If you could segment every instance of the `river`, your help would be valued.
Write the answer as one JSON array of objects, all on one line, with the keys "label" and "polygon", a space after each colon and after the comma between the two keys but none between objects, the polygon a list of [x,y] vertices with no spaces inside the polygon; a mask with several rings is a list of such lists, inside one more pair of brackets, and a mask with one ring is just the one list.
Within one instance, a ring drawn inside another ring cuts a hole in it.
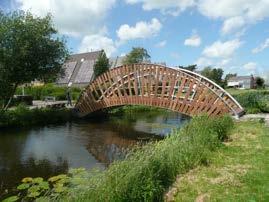
[{"label": "river", "polygon": [[181,127],[190,118],[174,112],[159,112],[152,114],[151,112],[141,113],[142,112],[125,115],[112,115],[108,117],[91,119],[65,123],[61,125],[54,125],[24,129],[12,129],[0,131],[0,199],[5,190],[17,185],[21,179],[28,176],[35,177],[39,176],[45,178],[61,173],[65,173],[71,168],[85,167],[89,169],[96,167],[104,169],[113,161],[122,159],[128,150],[133,146],[139,143],[142,144],[152,140],[160,140],[172,130]]}]

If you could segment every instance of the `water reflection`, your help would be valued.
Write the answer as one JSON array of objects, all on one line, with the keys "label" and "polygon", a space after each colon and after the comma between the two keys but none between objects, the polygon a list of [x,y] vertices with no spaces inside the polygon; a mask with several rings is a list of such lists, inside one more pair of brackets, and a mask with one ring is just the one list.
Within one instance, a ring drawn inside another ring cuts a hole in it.
[{"label": "water reflection", "polygon": [[3,193],[5,189],[15,186],[23,177],[30,176],[34,177],[39,176],[47,178],[60,173],[65,173],[70,167],[84,167],[89,168],[98,167],[102,169],[115,160],[123,158],[129,148],[138,143],[144,143],[150,140],[160,139],[172,129],[180,126],[188,119],[176,113],[154,114],[153,117],[150,113],[144,114],[133,114],[129,116],[113,117],[106,119],[90,120],[73,123],[69,123],[62,125],[20,130],[0,131],[0,193]]}]

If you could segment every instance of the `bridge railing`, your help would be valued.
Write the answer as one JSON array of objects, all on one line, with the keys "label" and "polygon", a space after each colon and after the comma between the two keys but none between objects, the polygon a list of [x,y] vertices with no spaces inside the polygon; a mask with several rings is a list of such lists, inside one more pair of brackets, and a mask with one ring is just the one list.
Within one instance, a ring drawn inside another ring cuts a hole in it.
[{"label": "bridge railing", "polygon": [[[105,107],[112,106],[115,100],[115,96],[121,102],[117,101],[115,105],[128,104],[128,100],[123,103],[122,99],[128,98],[130,103],[129,104],[139,103],[137,99],[148,97],[151,101],[157,101],[152,97],[159,98],[157,106],[164,107],[159,104],[162,100],[170,100],[170,109],[174,110],[177,103],[175,102],[181,102],[182,107],[178,108],[185,112],[188,108],[187,104],[193,103],[197,105],[199,104],[203,106],[199,109],[206,107],[211,113],[218,107],[219,103],[223,103],[233,115],[240,116],[244,111],[241,105],[227,92],[217,84],[203,76],[187,70],[178,68],[171,68],[160,65],[150,64],[134,64],[132,65],[127,65],[114,68],[101,75],[91,82],[81,95],[76,105],[77,110],[83,108],[84,113],[88,109],[89,112]],[[203,101],[199,101],[201,92],[203,92]],[[214,109],[209,110],[210,105],[216,105]],[[136,97],[135,101],[128,97]],[[200,107],[198,106],[193,107],[198,109]]]}]

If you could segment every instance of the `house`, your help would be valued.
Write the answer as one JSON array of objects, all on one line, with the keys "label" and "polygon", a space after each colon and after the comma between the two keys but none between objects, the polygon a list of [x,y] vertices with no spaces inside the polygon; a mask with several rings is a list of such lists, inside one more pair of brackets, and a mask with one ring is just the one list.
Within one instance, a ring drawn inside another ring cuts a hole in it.
[{"label": "house", "polygon": [[[63,66],[64,74],[60,76],[59,77],[56,82],[57,85],[62,86],[69,86],[84,87],[88,85],[91,81],[93,78],[94,69],[94,65],[97,60],[99,55],[102,54],[102,51],[93,51],[95,52],[90,52],[78,54],[71,55],[67,61],[65,62]],[[110,68],[112,68],[123,65],[123,61],[124,57],[117,57],[113,58],[109,59]]]},{"label": "house", "polygon": [[96,52],[92,52],[77,54],[71,55],[68,60],[64,63],[63,67],[64,71],[64,75],[59,77],[57,81],[56,82],[57,85],[62,86],[70,86],[83,87],[88,85],[91,80],[93,76],[93,71],[95,62],[96,62],[99,55],[100,54],[102,54],[102,51],[94,51]]},{"label": "house", "polygon": [[242,89],[251,89],[255,88],[255,79],[252,74],[251,76],[238,76],[230,78],[227,82],[227,86],[230,87]]}]

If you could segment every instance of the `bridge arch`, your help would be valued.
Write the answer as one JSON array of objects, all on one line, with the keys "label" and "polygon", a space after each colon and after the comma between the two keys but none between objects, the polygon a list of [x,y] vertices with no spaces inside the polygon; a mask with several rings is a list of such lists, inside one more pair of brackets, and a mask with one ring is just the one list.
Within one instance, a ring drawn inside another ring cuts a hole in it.
[{"label": "bridge arch", "polygon": [[95,111],[114,106],[131,105],[142,105],[153,106],[167,109],[185,114],[189,116],[193,116],[201,113],[205,113],[211,116],[216,116],[228,113],[237,117],[241,116],[245,111],[238,102],[227,92],[218,85],[210,80],[194,72],[178,68],[176,69],[160,65],[152,64],[133,64],[121,66],[111,69],[98,77],[89,84],[81,94],[75,106],[78,116],[83,117]]}]

